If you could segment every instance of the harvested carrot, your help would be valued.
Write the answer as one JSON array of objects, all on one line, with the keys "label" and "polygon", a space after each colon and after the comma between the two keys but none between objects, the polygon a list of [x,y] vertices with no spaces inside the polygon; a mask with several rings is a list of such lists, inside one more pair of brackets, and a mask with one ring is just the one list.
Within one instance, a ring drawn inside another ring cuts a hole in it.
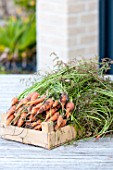
[{"label": "harvested carrot", "polygon": [[47,96],[43,96],[35,100],[28,102],[27,105],[32,105],[30,106],[35,105],[36,105],[44,101],[46,97]]},{"label": "harvested carrot", "polygon": [[68,94],[66,93],[62,93],[61,97],[60,95],[60,100],[62,107],[62,112],[64,109],[65,105],[68,100]]},{"label": "harvested carrot", "polygon": [[34,127],[41,124],[42,122],[40,119],[37,121],[29,124],[29,128],[33,129]]},{"label": "harvested carrot", "polygon": [[73,111],[75,106],[74,107],[74,103],[72,102],[68,102],[66,105],[66,110],[71,111]]},{"label": "harvested carrot", "polygon": [[32,116],[33,115],[37,113],[39,109],[34,107],[33,107],[31,111]]},{"label": "harvested carrot", "polygon": [[39,109],[43,104],[43,102],[40,103],[35,106],[35,108]]},{"label": "harvested carrot", "polygon": [[41,124],[43,122],[39,119],[38,121],[31,123],[32,127],[36,127],[34,126]]},{"label": "harvested carrot", "polygon": [[63,119],[62,123],[60,127],[64,127],[66,125],[67,121],[66,119]]},{"label": "harvested carrot", "polygon": [[29,117],[29,121],[31,122],[36,121],[36,118],[32,113]]},{"label": "harvested carrot", "polygon": [[37,124],[41,124],[43,122],[40,120],[41,119],[37,120]]},{"label": "harvested carrot", "polygon": [[22,107],[18,109],[17,113],[13,114],[15,115],[15,117],[13,121],[13,125],[16,125],[17,124],[20,117],[22,113],[23,109]]},{"label": "harvested carrot", "polygon": [[61,107],[60,104],[58,105],[54,108],[50,109],[51,110],[46,111],[46,120],[51,117],[54,113],[56,113],[59,109]]},{"label": "harvested carrot", "polygon": [[58,100],[54,100],[56,101],[53,103],[53,108],[58,106],[59,105],[59,101]]},{"label": "harvested carrot", "polygon": [[18,103],[18,98],[14,97],[11,102],[11,106],[12,106]]},{"label": "harvested carrot", "polygon": [[41,124],[36,126],[33,128],[36,130],[41,130],[42,129],[42,125]]},{"label": "harvested carrot", "polygon": [[55,112],[56,114],[57,109],[55,108],[56,109],[51,109],[48,111],[46,111],[46,120],[51,117]]},{"label": "harvested carrot", "polygon": [[23,108],[24,107],[21,107],[17,110],[16,110],[15,114],[22,112]]},{"label": "harvested carrot", "polygon": [[14,115],[10,115],[7,119],[6,122],[6,126],[8,126],[14,118]]},{"label": "harvested carrot", "polygon": [[11,107],[9,111],[8,109],[7,116],[7,118],[11,116],[13,113],[14,115],[15,109],[16,111],[16,106],[15,105]]},{"label": "harvested carrot", "polygon": [[36,93],[34,92],[33,92],[29,94],[24,98],[26,98],[30,101],[32,96]]},{"label": "harvested carrot", "polygon": [[35,92],[34,93],[31,97],[31,101],[32,101],[36,100],[39,96],[39,93]]},{"label": "harvested carrot", "polygon": [[75,107],[73,102],[68,102],[66,105],[66,115],[67,119],[70,117],[71,113],[74,109],[74,107]]},{"label": "harvested carrot", "polygon": [[29,99],[26,98],[22,99],[22,101],[23,105],[27,104],[28,100]]},{"label": "harvested carrot", "polygon": [[94,139],[98,140],[99,139],[101,135],[96,135],[98,136]]},{"label": "harvested carrot", "polygon": [[23,105],[27,104],[28,103],[28,99],[25,98],[21,100],[17,106],[16,110],[17,110]]},{"label": "harvested carrot", "polygon": [[57,124],[58,128],[59,128],[63,121],[63,118],[60,114],[57,120]]},{"label": "harvested carrot", "polygon": [[61,124],[59,128],[57,124],[56,124],[54,129],[57,130],[60,128],[65,126],[67,122],[67,120],[63,119],[62,123]]},{"label": "harvested carrot", "polygon": [[49,109],[52,107],[53,103],[54,103],[52,99],[48,99],[42,106],[38,111],[36,115],[48,110]]},{"label": "harvested carrot", "polygon": [[32,108],[32,106],[28,106],[27,109],[28,113],[31,112]]},{"label": "harvested carrot", "polygon": [[15,111],[14,115],[17,116],[23,111],[23,107],[21,107],[16,111]]},{"label": "harvested carrot", "polygon": [[24,112],[23,112],[20,117],[18,121],[17,126],[20,127],[23,125],[24,121],[25,117],[26,119],[26,114],[28,113]]},{"label": "harvested carrot", "polygon": [[48,122],[53,121],[53,122],[57,120],[59,116],[59,112],[56,112],[51,118],[46,121]]}]

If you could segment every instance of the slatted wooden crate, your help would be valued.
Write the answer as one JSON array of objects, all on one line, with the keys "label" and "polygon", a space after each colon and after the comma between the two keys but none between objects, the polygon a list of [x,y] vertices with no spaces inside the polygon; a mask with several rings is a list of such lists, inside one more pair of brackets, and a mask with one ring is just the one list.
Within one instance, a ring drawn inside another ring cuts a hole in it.
[{"label": "slatted wooden crate", "polygon": [[43,122],[42,125],[42,131],[33,130],[33,129],[22,128],[14,126],[5,126],[5,115],[3,115],[2,118],[0,126],[0,134],[2,138],[6,139],[20,142],[25,144],[29,144],[46,148],[47,149],[51,149],[63,144],[69,142],[74,139],[76,138],[76,131],[74,127],[68,125],[56,131],[53,130],[53,124],[50,122]]}]

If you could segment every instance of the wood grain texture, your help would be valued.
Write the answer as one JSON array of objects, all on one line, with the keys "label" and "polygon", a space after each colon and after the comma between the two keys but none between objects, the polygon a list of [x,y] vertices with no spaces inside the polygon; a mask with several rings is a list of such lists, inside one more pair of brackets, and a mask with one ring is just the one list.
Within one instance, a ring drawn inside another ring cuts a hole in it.
[{"label": "wood grain texture", "polygon": [[[1,139],[0,140],[0,169],[3,170],[32,170],[54,170],[88,170],[112,170],[113,168],[113,138],[107,137],[105,138],[100,139],[97,141],[94,140],[96,139],[92,139],[87,141],[83,141],[75,142],[74,144],[66,146],[61,146],[55,149],[49,151],[41,148],[28,145],[26,145],[16,142],[9,141]],[[10,105],[10,101],[12,97],[19,94],[25,87],[24,85],[20,83],[20,79],[24,77],[24,78],[29,76],[21,75],[0,75],[0,113],[1,113],[5,112]]]},{"label": "wood grain texture", "polygon": [[1,105],[0,110],[0,114],[4,113],[10,106],[11,101],[12,97],[19,95],[26,87],[26,85],[25,85],[23,80],[26,80],[32,76],[30,75],[0,75],[0,107]]},{"label": "wood grain texture", "polygon": [[72,126],[67,125],[67,126],[61,128],[56,131],[54,131],[53,127],[53,123],[49,122],[43,122],[42,125],[42,131],[38,131],[33,129],[29,129],[15,126],[10,126],[12,125],[6,126],[6,114],[3,114],[1,117],[0,130],[0,134],[3,139],[6,139],[19,142],[26,144],[29,144],[42,147],[48,149],[52,149],[58,146],[62,145],[75,139],[76,137],[76,132],[74,127]]}]

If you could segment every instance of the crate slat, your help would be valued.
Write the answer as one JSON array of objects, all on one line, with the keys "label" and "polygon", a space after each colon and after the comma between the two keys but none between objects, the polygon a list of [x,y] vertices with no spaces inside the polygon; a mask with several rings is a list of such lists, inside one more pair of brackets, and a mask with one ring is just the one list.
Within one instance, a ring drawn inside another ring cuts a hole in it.
[{"label": "crate slat", "polygon": [[38,131],[36,130],[30,129],[14,126],[8,125],[10,126],[6,126],[6,114],[3,114],[0,126],[0,134],[2,138],[19,142],[26,144],[29,144],[42,147],[47,149],[51,149],[63,144],[71,141],[71,140],[76,138],[76,131],[74,127],[69,125],[62,128],[56,131],[53,130],[53,123],[49,122],[43,122],[42,125],[42,131]]}]

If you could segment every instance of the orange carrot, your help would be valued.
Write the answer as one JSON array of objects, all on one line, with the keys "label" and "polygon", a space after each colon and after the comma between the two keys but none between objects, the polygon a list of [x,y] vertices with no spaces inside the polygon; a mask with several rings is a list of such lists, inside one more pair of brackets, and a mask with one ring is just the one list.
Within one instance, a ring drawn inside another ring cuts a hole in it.
[{"label": "orange carrot", "polygon": [[59,112],[56,112],[51,118],[46,121],[48,122],[53,121],[53,122],[57,120],[59,116]]},{"label": "orange carrot", "polygon": [[94,139],[98,140],[99,139],[101,135],[96,135],[98,136]]},{"label": "orange carrot", "polygon": [[11,106],[12,106],[18,103],[18,98],[14,97],[11,102]]},{"label": "orange carrot", "polygon": [[13,125],[16,125],[22,113],[23,109],[22,107],[18,109],[17,113],[13,114],[15,115],[15,117],[13,121]]},{"label": "orange carrot", "polygon": [[24,98],[26,98],[30,101],[32,96],[36,93],[34,92],[33,92],[29,94]]},{"label": "orange carrot", "polygon": [[7,118],[11,116],[13,113],[14,115],[15,109],[16,111],[16,106],[15,105],[11,107],[9,111],[8,109],[7,116]]},{"label": "orange carrot", "polygon": [[34,123],[30,123],[27,127],[31,129],[33,129],[36,125],[37,127],[37,122],[32,122]]},{"label": "orange carrot", "polygon": [[32,108],[32,106],[28,106],[27,109],[28,113],[31,112]]},{"label": "orange carrot", "polygon": [[64,119],[60,127],[64,127],[66,125],[67,121],[68,120]]},{"label": "orange carrot", "polygon": [[53,108],[59,105],[59,101],[58,100],[55,100],[54,104],[53,102]]},{"label": "orange carrot", "polygon": [[43,102],[40,103],[35,106],[35,108],[39,109],[43,104]]},{"label": "orange carrot", "polygon": [[35,92],[34,93],[31,97],[31,101],[32,101],[36,100],[39,96],[39,93]]},{"label": "orange carrot", "polygon": [[7,119],[6,122],[6,126],[8,126],[14,118],[14,115],[10,115]]},{"label": "orange carrot", "polygon": [[66,93],[62,93],[62,95],[60,97],[60,101],[62,106],[62,110],[64,110],[65,105],[68,100],[68,95]]},{"label": "orange carrot", "polygon": [[43,122],[39,119],[38,121],[31,123],[30,123],[29,127],[33,129],[34,127],[41,124]]},{"label": "orange carrot", "polygon": [[37,113],[39,109],[34,107],[33,107],[31,111],[32,116],[33,115]]},{"label": "orange carrot", "polygon": [[41,119],[37,120],[37,124],[41,124],[43,122],[40,120]]},{"label": "orange carrot", "polygon": [[22,104],[24,105],[27,104],[28,100],[29,99],[25,98],[22,100]]},{"label": "orange carrot", "polygon": [[74,109],[74,107],[75,107],[73,102],[68,102],[66,105],[66,115],[67,119],[70,117],[71,113]]},{"label": "orange carrot", "polygon": [[36,121],[36,118],[32,113],[29,117],[29,121],[31,122]]},{"label": "orange carrot", "polygon": [[24,121],[25,117],[26,119],[26,114],[28,113],[24,112],[23,112],[20,117],[18,121],[17,126],[20,127],[23,125]]},{"label": "orange carrot", "polygon": [[17,110],[23,105],[27,104],[28,103],[28,99],[25,98],[21,100],[17,106],[16,110]]},{"label": "orange carrot", "polygon": [[57,112],[60,107],[61,107],[60,104],[58,105],[54,108],[50,109],[51,110],[46,111],[46,120],[52,116],[53,114]]},{"label": "orange carrot", "polygon": [[23,108],[21,106],[14,114],[16,117],[23,111]]},{"label": "orange carrot", "polygon": [[64,119],[61,124],[59,128],[57,124],[56,123],[55,130],[59,130],[58,129],[65,126],[67,122],[68,121]]},{"label": "orange carrot", "polygon": [[42,125],[41,124],[36,126],[33,128],[36,130],[41,130],[42,129]]},{"label": "orange carrot", "polygon": [[32,105],[30,106],[35,105],[36,105],[44,101],[46,97],[47,96],[43,96],[35,100],[28,102],[27,105]]},{"label": "orange carrot", "polygon": [[59,128],[63,121],[63,119],[61,115],[60,114],[57,120],[57,124],[58,128]]},{"label": "orange carrot", "polygon": [[42,106],[38,111],[36,115],[48,110],[49,109],[51,108],[53,104],[53,100],[52,99],[48,99]]},{"label": "orange carrot", "polygon": [[32,127],[36,127],[34,126],[41,124],[43,122],[39,119],[38,121],[31,123]]},{"label": "orange carrot", "polygon": [[66,105],[66,110],[71,111],[73,111],[75,106],[74,107],[74,103],[72,102],[68,102]]}]

